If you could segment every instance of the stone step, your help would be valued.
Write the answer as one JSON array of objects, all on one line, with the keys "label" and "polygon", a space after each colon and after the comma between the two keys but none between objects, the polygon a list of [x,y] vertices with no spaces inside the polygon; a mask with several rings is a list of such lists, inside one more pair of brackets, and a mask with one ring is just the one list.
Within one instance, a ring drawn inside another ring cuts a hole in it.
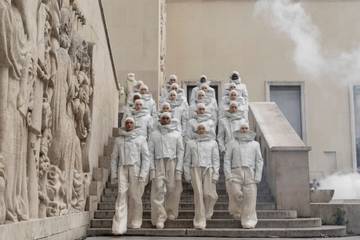
[{"label": "stone step", "polygon": [[[293,219],[297,218],[297,212],[293,210],[258,210],[257,213],[257,217],[260,219]],[[115,210],[101,210],[99,211],[95,211],[94,218],[97,219],[112,219],[114,215]],[[232,219],[233,217],[229,214],[228,210],[215,210],[212,218],[215,219]],[[179,217],[177,218],[184,219],[193,219],[194,215],[194,210],[181,210],[179,213]],[[146,219],[150,219],[151,217],[151,210],[145,210],[143,214],[143,218]]]},{"label": "stone step", "polygon": [[[116,194],[118,193],[118,189],[116,188],[105,188],[104,190],[104,194],[107,196]],[[227,195],[226,189],[224,188],[217,188],[216,190],[219,196],[220,195]],[[186,195],[193,195],[193,190],[191,189],[183,189],[183,190],[182,194]],[[256,193],[260,196],[271,196],[270,192],[264,191],[259,191]],[[151,191],[150,190],[146,190],[145,192],[144,190],[144,195],[150,194]]]},{"label": "stone step", "polygon": [[[257,205],[256,209],[259,210],[274,210],[275,208],[275,204],[271,202],[258,202]],[[115,210],[115,203],[103,202],[102,202],[98,204],[98,210]],[[194,209],[194,207],[193,202],[181,202],[179,207],[179,211],[184,210],[189,210]],[[227,210],[228,208],[228,203],[226,202],[217,202],[214,208],[214,210]],[[143,206],[144,210],[152,209],[151,208],[150,203],[149,201],[145,201],[144,203],[143,201]]]},{"label": "stone step", "polygon": [[[117,195],[112,195],[106,194],[101,197],[101,202],[112,202],[114,205],[117,197]],[[257,196],[257,200],[261,202],[270,202],[273,200],[272,197],[268,196],[264,196],[260,195],[261,196]],[[193,197],[192,195],[188,195],[182,194],[181,197],[181,201],[193,201]],[[218,201],[221,202],[227,202],[228,200],[228,196],[226,195],[219,195],[218,197]],[[149,195],[148,195],[144,195],[142,199],[145,201],[151,198],[150,197]]]},{"label": "stone step", "polygon": [[[258,187],[258,194],[271,195],[270,189],[266,187]],[[106,188],[110,192],[117,192],[118,186],[118,184],[112,184],[108,182]],[[188,192],[192,193],[193,191],[193,189],[191,185],[189,184],[183,184],[183,192]],[[226,190],[225,184],[217,184],[217,191],[220,191],[225,192]],[[151,188],[150,185],[152,184],[148,184],[146,188],[147,191],[148,189],[149,193]]]},{"label": "stone step", "polygon": [[[277,238],[302,238],[341,237],[346,235],[346,226],[320,226],[322,227],[306,228],[268,228],[244,229],[238,228],[234,229],[228,228],[216,228],[201,230],[197,230],[192,228],[188,229],[160,229],[162,230],[154,229],[129,229],[126,235],[131,236],[145,236],[190,237],[231,237],[235,238],[239,237],[248,238],[264,238],[268,237]],[[88,236],[112,236],[111,228],[90,228],[88,231]]]},{"label": "stone step", "polygon": [[[297,218],[295,219],[259,219],[257,225],[258,228],[302,228],[321,227],[321,218]],[[211,219],[207,221],[207,228],[241,228],[241,224],[240,220],[230,219]],[[165,228],[193,228],[193,219],[177,219],[173,221],[169,220],[165,222]],[[92,219],[91,222],[91,227],[96,228],[111,228],[112,224],[112,219]],[[143,221],[142,228],[153,228],[153,226],[150,219],[144,219]]]}]

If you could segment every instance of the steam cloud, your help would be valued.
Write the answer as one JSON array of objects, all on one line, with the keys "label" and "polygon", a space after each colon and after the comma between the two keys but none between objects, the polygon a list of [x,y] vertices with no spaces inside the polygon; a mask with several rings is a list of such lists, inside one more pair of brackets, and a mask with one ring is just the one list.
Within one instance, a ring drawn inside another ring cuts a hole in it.
[{"label": "steam cloud", "polygon": [[287,34],[294,44],[295,48],[293,56],[294,61],[299,71],[315,79],[321,76],[327,75],[332,76],[337,79],[341,79],[343,83],[348,84],[360,79],[360,46],[350,52],[342,52],[335,56],[328,57],[323,54],[324,52],[320,43],[321,38],[321,34],[318,28],[312,21],[311,16],[307,14],[301,2],[296,2],[289,0],[258,0],[255,5],[255,16],[261,16],[270,21],[273,27],[280,32]]},{"label": "steam cloud", "polygon": [[[298,71],[305,74],[313,79],[329,76],[335,79],[340,79],[345,86],[360,80],[360,46],[352,51],[339,53],[335,56],[325,56],[324,53],[325,52],[320,43],[321,38],[321,34],[318,28],[312,21],[311,16],[307,14],[301,2],[288,0],[257,0],[255,7],[255,16],[260,16],[264,18],[266,22],[270,21],[273,28],[280,32],[285,33],[294,44],[295,47],[293,55],[293,59],[297,67]],[[360,199],[360,174],[353,173],[351,174],[336,174],[320,180],[320,188],[325,189],[335,189],[334,199]]]},{"label": "steam cloud", "polygon": [[351,173],[353,174],[335,174],[320,180],[320,185],[319,189],[333,189],[335,190],[334,194],[333,199],[360,199],[360,174],[356,173]]}]

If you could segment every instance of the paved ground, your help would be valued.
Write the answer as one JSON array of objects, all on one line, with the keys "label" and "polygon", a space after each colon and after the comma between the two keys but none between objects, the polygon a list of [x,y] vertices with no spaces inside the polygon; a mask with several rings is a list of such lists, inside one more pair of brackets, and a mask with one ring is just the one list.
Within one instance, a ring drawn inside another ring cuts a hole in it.
[{"label": "paved ground", "polygon": [[[237,238],[195,238],[183,237],[184,238],[177,237],[173,237],[169,238],[165,237],[91,237],[86,239],[87,240],[119,240],[117,239],[126,240],[177,240],[182,240],[186,239],[197,240],[230,240],[235,239]],[[333,238],[307,238],[305,239],[320,240],[331,240],[329,239],[336,240],[360,240],[360,236],[355,236],[351,237]],[[297,238],[238,238],[237,239],[242,240],[273,240],[277,239],[282,240],[304,240],[304,238],[301,239]]]}]

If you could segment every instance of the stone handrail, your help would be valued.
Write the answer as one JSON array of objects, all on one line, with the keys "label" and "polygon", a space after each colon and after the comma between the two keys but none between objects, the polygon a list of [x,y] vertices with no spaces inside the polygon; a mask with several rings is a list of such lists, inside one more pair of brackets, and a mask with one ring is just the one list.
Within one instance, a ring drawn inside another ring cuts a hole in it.
[{"label": "stone handrail", "polygon": [[266,180],[274,197],[277,209],[290,209],[297,210],[299,216],[310,216],[310,201],[309,178],[309,152],[312,148],[305,145],[275,103],[271,102],[255,102],[250,104],[249,119],[250,125],[257,135],[257,139],[260,143],[264,161],[264,180]]}]

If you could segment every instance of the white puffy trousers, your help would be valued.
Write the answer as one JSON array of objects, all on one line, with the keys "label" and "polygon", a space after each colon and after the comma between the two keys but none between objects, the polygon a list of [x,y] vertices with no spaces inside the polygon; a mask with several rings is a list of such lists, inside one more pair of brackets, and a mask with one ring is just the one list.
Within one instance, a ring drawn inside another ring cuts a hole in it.
[{"label": "white puffy trousers", "polygon": [[257,190],[257,186],[254,180],[254,172],[250,168],[246,167],[239,167],[231,170],[232,178],[226,182],[226,188],[228,193],[229,199],[229,211],[232,216],[236,219],[241,219],[241,223],[244,228],[255,228],[258,220],[257,217],[256,210]]},{"label": "white puffy trousers", "polygon": [[152,181],[151,192],[151,219],[154,226],[158,224],[164,224],[168,217],[172,220],[176,219],[178,215],[179,204],[182,191],[182,183],[181,179],[176,180],[176,160],[167,160],[161,159],[159,160],[155,160],[155,177]]},{"label": "white puffy trousers", "polygon": [[115,205],[115,214],[113,219],[112,230],[113,234],[117,234],[118,235],[123,234],[127,231],[127,227],[132,228],[140,228],[142,224],[143,206],[142,201],[142,197],[144,190],[145,182],[139,182],[136,173],[136,168],[132,165],[127,165],[125,166],[120,166],[118,169],[118,194]]},{"label": "white puffy trousers", "polygon": [[193,167],[191,170],[191,182],[193,189],[194,195],[195,215],[193,220],[193,224],[195,228],[204,229],[206,228],[206,220],[211,218],[213,214],[213,210],[218,197],[216,190],[216,184],[212,181],[213,177],[213,168]]}]

